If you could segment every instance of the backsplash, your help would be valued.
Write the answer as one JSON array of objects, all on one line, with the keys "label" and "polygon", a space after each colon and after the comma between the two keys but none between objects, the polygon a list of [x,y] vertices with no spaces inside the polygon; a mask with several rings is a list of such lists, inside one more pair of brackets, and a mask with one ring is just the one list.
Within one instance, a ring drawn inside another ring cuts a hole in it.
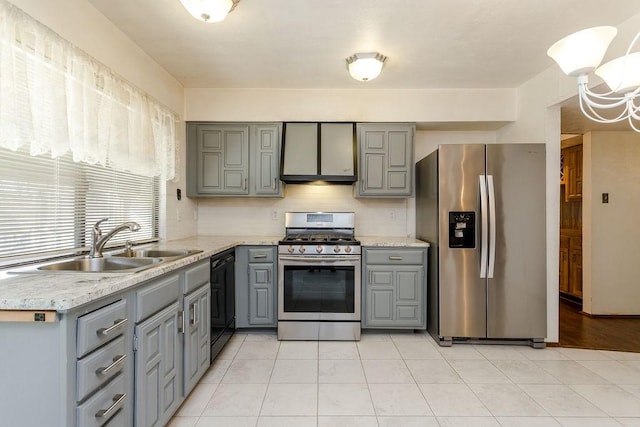
[{"label": "backsplash", "polygon": [[198,234],[209,235],[243,235],[276,236],[282,235],[284,231],[284,213],[298,211],[339,211],[356,213],[356,236],[407,236],[414,227],[408,227],[408,199],[355,199],[352,185],[289,185],[285,186],[285,198],[198,198]]}]

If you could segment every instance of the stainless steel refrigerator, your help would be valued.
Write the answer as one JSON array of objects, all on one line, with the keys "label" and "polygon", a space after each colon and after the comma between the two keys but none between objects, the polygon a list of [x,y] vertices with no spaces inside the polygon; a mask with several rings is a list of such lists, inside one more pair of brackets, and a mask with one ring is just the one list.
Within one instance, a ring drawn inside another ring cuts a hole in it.
[{"label": "stainless steel refrigerator", "polygon": [[546,334],[546,237],[545,144],[471,144],[467,145],[440,145],[436,151],[416,164],[416,227],[417,237],[430,243],[427,322],[429,332],[442,345],[449,345],[458,340],[485,342],[524,340],[536,347],[543,347]]}]

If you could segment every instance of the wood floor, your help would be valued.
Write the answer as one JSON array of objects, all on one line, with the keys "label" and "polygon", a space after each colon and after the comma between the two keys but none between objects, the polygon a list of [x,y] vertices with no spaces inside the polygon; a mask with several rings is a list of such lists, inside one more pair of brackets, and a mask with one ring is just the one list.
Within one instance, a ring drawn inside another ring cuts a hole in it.
[{"label": "wood floor", "polygon": [[640,316],[621,318],[599,317],[590,317],[580,313],[580,306],[561,298],[559,316],[559,346],[566,347],[640,352]]}]

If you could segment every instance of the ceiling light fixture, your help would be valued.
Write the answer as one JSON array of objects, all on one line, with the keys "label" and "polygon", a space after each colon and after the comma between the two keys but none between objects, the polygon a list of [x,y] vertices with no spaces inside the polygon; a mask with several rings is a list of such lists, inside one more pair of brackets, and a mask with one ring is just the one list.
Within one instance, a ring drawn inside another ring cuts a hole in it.
[{"label": "ceiling light fixture", "polygon": [[[600,66],[600,64],[611,42],[617,33],[617,28],[608,26],[602,26],[581,30],[558,41],[548,49],[547,54],[555,60],[566,75],[577,77],[580,106],[584,115],[595,122],[602,123],[614,123],[627,120],[634,131],[640,132],[640,127],[633,121],[640,121],[640,108],[638,104],[640,96],[640,52],[630,53],[632,48],[640,37],[640,32],[635,36],[624,55]],[[588,88],[588,75],[593,72],[605,81],[611,91],[604,93],[595,93]],[[597,110],[609,110],[624,106],[623,111],[613,117],[607,117]]]},{"label": "ceiling light fixture", "polygon": [[346,59],[347,67],[350,74],[354,79],[361,81],[367,81],[375,79],[380,73],[387,58],[382,54],[375,52],[369,52],[367,53],[357,53]]},{"label": "ceiling light fixture", "polygon": [[185,9],[196,19],[209,23],[213,23],[223,21],[227,14],[234,10],[240,0],[180,0]]}]

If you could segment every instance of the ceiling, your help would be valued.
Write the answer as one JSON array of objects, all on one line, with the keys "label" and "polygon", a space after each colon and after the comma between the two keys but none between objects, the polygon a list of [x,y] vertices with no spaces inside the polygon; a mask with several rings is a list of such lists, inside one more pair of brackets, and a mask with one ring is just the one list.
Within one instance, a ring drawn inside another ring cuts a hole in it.
[{"label": "ceiling", "polygon": [[[514,88],[554,64],[545,52],[553,42],[579,29],[599,25],[617,25],[640,11],[638,0],[618,0],[606,2],[605,8],[602,0],[242,0],[222,23],[206,24],[191,17],[178,0],[89,0],[93,5],[171,74],[186,87],[237,88],[272,88],[395,89],[431,88]],[[367,83],[349,78],[344,60],[355,52],[377,51],[387,56],[388,60],[380,77]]]}]

